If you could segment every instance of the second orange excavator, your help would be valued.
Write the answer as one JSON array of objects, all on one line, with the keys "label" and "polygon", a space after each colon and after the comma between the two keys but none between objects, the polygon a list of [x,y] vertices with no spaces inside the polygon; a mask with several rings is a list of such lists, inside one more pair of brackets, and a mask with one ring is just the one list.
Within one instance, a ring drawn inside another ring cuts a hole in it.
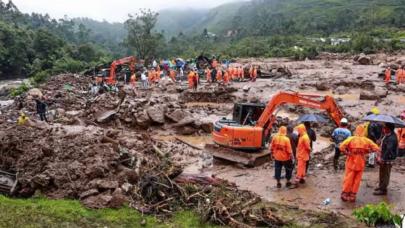
[{"label": "second orange excavator", "polygon": [[233,120],[222,119],[214,123],[214,129],[212,133],[214,145],[208,144],[205,148],[212,153],[214,157],[219,158],[249,166],[254,166],[269,158],[269,152],[266,148],[266,144],[270,138],[271,130],[276,119],[274,113],[278,107],[288,104],[302,106],[326,111],[334,122],[338,125],[343,117],[343,113],[332,96],[327,96],[313,95],[307,94],[303,94],[295,92],[277,92],[270,100],[267,104],[235,104],[233,112]]}]

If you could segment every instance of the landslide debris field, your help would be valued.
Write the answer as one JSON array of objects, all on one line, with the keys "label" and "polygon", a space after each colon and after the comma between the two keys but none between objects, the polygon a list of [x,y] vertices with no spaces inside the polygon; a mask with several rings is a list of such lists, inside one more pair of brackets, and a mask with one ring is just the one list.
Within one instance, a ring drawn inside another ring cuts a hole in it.
[{"label": "landslide debris field", "polygon": [[[18,184],[14,192],[15,197],[29,197],[40,194],[57,199],[66,198],[77,199],[90,208],[120,207],[126,204],[146,214],[153,214],[163,218],[183,209],[195,210],[207,221],[222,225],[239,226],[279,226],[293,224],[304,226],[358,226],[349,216],[354,207],[382,200],[392,203],[397,211],[404,212],[405,206],[403,201],[405,185],[401,179],[405,169],[400,159],[395,166],[389,195],[385,198],[370,195],[378,177],[378,169],[367,170],[356,205],[340,203],[339,198],[343,170],[332,172],[333,149],[328,138],[334,127],[332,123],[315,127],[319,137],[311,162],[308,183],[303,187],[291,190],[275,188],[273,165],[269,163],[251,169],[215,161],[204,149],[204,145],[211,142],[212,122],[224,116],[231,116],[234,102],[266,102],[277,91],[286,90],[334,96],[354,126],[372,106],[378,106],[382,112],[396,115],[405,108],[405,87],[393,84],[386,87],[379,75],[386,64],[396,65],[405,64],[404,56],[393,56],[379,55],[368,57],[368,61],[347,56],[324,54],[317,60],[297,62],[284,59],[243,59],[236,61],[242,64],[253,63],[261,66],[266,77],[254,82],[235,82],[227,87],[206,84],[204,79],[197,92],[188,91],[186,83],[176,84],[164,79],[150,91],[124,87],[125,93],[106,93],[94,95],[89,92],[90,78],[69,74],[55,76],[39,88],[31,90],[1,109],[0,124],[0,170],[17,173]],[[280,117],[274,129],[281,124],[289,123],[301,114],[320,111],[286,105],[277,113]],[[49,124],[37,121],[33,97],[38,94],[47,97]],[[16,121],[21,110],[31,114],[28,126],[17,126]],[[330,205],[321,205],[326,198],[333,199]]]}]

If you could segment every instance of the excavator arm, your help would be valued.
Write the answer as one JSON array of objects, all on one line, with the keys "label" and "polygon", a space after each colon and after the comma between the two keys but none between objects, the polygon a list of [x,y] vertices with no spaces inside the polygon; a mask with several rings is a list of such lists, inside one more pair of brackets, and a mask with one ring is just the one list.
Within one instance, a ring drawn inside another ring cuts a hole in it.
[{"label": "excavator arm", "polygon": [[273,114],[276,109],[280,106],[285,104],[289,104],[302,106],[316,109],[325,110],[336,124],[339,125],[341,120],[344,116],[342,112],[333,97],[329,96],[310,95],[306,94],[302,94],[295,92],[280,92],[275,94],[268,103],[265,109],[256,124],[256,127],[262,127],[264,130],[264,137],[267,138],[272,126],[276,119],[276,118]]},{"label": "excavator arm", "polygon": [[114,85],[116,82],[116,70],[118,66],[128,64],[132,75],[135,71],[135,64],[136,60],[135,57],[131,56],[117,60],[113,61],[110,68],[110,74],[107,80],[107,83],[110,85]]}]

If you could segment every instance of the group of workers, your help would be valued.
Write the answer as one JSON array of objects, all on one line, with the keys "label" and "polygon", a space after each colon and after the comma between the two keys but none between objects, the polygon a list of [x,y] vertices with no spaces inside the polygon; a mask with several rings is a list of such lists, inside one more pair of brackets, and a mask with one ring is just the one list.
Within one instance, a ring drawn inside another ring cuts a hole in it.
[{"label": "group of workers", "polygon": [[388,84],[390,83],[394,75],[396,78],[396,80],[397,84],[401,84],[405,83],[405,65],[397,69],[393,74],[393,70],[388,66],[385,71],[384,74],[385,75],[384,80],[385,83]]},{"label": "group of workers", "polygon": [[[224,71],[222,66],[218,66],[214,67],[215,63],[211,67],[207,67],[204,72],[207,80],[207,82],[211,83],[215,82],[222,83],[226,85],[230,83],[232,81],[242,81],[248,76],[245,73],[244,69],[242,66],[238,66],[234,67],[230,66],[226,69]],[[249,70],[249,79],[252,81],[256,81],[258,74],[258,67],[252,65]]]},{"label": "group of workers", "polygon": [[[386,195],[390,179],[390,175],[393,162],[397,157],[405,157],[405,128],[400,128],[395,133],[395,125],[390,123],[383,124],[374,122],[361,124],[357,126],[353,136],[348,128],[349,124],[347,119],[343,118],[340,123],[339,127],[335,129],[332,135],[332,139],[335,143],[334,169],[338,170],[338,161],[341,154],[346,155],[345,171],[341,196],[342,201],[355,202],[357,193],[359,189],[362,175],[366,165],[366,155],[373,153],[377,154],[376,158],[380,168],[379,173],[379,186],[374,190],[374,195]],[[290,126],[286,127],[284,126],[280,127],[278,132],[272,139],[269,148],[274,159],[275,175],[277,182],[277,188],[281,188],[281,176],[282,168],[285,167],[286,187],[297,187],[305,182],[310,154],[313,149],[312,142],[316,140],[316,135],[308,122],[295,127],[296,132],[294,132],[294,128]],[[295,181],[291,182],[294,166],[296,166],[296,174]],[[371,112],[375,113],[379,112],[378,108],[373,108]],[[401,119],[405,120],[405,110],[401,115]],[[375,134],[379,131],[380,135]]]}]

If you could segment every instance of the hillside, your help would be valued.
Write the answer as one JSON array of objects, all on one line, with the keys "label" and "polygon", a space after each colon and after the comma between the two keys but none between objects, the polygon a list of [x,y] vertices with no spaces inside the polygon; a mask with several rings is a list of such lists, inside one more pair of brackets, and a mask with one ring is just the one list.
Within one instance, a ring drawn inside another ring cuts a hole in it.
[{"label": "hillside", "polygon": [[[317,34],[326,35],[343,32],[348,32],[359,29],[380,28],[405,28],[405,5],[403,0],[254,0],[250,2],[237,2],[225,4],[207,11],[189,10],[182,11],[174,10],[167,10],[160,12],[159,23],[158,30],[163,30],[169,35],[177,34],[181,31],[186,34],[192,32],[199,32],[206,28],[211,32],[223,35],[229,30],[239,31],[240,37],[263,35],[288,35],[292,34],[311,35]],[[183,29],[189,27],[189,29]]]}]

